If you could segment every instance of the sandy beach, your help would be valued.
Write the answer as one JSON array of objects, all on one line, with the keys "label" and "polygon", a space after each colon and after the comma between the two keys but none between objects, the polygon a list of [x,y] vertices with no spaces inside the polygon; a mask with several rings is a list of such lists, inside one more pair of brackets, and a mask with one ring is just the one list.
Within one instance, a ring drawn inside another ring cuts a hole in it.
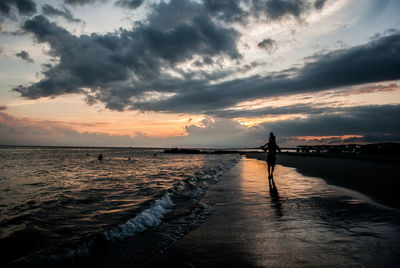
[{"label": "sandy beach", "polygon": [[[394,207],[396,196],[383,195],[388,202],[379,202],[378,185],[395,186],[395,165],[348,159],[305,157],[280,154],[272,181],[267,178],[267,162],[255,158],[265,155],[255,154],[250,157],[230,155],[197,156],[197,161],[211,159],[203,165],[206,173],[198,173],[200,178],[182,181],[171,195],[173,202],[166,205],[158,199],[149,207],[130,221],[130,228],[113,229],[118,236],[139,226],[140,230],[122,239],[108,240],[104,233],[99,233],[90,245],[80,242],[81,248],[50,258],[45,257],[14,264],[29,267],[36,265],[43,267],[223,267],[322,267],[327,266],[398,267],[400,250],[400,210]],[[176,167],[176,159],[181,159],[183,167],[192,166],[193,156],[177,155],[161,160],[149,153],[146,165],[172,162],[170,167]],[[133,170],[128,160],[116,165],[122,160],[117,159],[101,163],[103,168],[108,166]],[[21,247],[18,242],[4,244],[3,250],[10,246]],[[369,182],[368,187],[357,185],[361,182]],[[386,189],[388,194],[397,189]],[[216,170],[208,170],[212,164]],[[99,205],[104,206],[103,202],[94,202]],[[74,257],[68,257],[72,254],[81,254]],[[368,189],[372,194],[364,194]],[[109,213],[104,219],[110,219]],[[154,178],[148,181],[154,183]],[[172,180],[167,178],[165,183]]]},{"label": "sandy beach", "polygon": [[[354,190],[366,195],[372,199],[378,202],[388,206],[400,209],[400,199],[398,196],[398,190],[400,187],[398,158],[382,161],[379,158],[371,160],[367,158],[353,159],[349,158],[316,156],[310,155],[284,154],[277,155],[277,164],[296,168],[297,171],[307,176],[320,177],[330,184],[347,188]],[[246,154],[247,157],[263,160],[265,159],[265,154],[261,153]]]},{"label": "sandy beach", "polygon": [[[397,210],[381,206],[362,194],[343,188],[330,185],[321,179],[302,175],[293,168],[277,165],[273,182],[267,180],[267,164],[263,161],[244,157],[237,165],[208,190],[202,201],[212,207],[212,213],[200,227],[186,235],[159,257],[149,262],[144,266],[159,266],[172,265],[176,267],[220,267],[224,266],[243,267],[285,267],[362,266],[372,267],[381,266],[395,266],[399,264],[398,255],[400,251],[400,214]],[[280,162],[289,163],[290,159],[280,158]]]}]

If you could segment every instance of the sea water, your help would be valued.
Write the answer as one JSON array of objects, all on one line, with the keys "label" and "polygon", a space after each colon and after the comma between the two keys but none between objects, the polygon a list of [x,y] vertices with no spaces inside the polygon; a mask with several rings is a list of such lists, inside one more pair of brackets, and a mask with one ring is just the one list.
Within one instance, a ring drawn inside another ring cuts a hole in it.
[{"label": "sea water", "polygon": [[[34,263],[67,262],[77,258],[86,258],[100,247],[111,246],[130,240],[131,245],[137,243],[134,238],[140,234],[147,232],[145,241],[157,238],[147,252],[141,248],[141,256],[163,250],[171,243],[202,222],[209,212],[209,207],[200,202],[200,198],[211,184],[215,183],[221,175],[237,163],[238,155],[228,154],[219,155],[211,154],[188,155],[182,154],[165,154],[156,149],[118,148],[66,148],[44,147],[0,147],[0,250],[6,264],[17,263],[29,264]],[[99,153],[105,157],[102,161],[98,160]]]}]

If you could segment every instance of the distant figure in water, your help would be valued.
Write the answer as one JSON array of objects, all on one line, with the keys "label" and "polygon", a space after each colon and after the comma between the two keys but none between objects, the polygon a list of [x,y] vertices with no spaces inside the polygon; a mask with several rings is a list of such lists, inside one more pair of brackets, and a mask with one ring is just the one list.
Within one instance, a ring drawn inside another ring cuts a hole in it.
[{"label": "distant figure in water", "polygon": [[87,152],[86,156],[90,156],[89,152],[88,154]]},{"label": "distant figure in water", "polygon": [[98,157],[98,160],[102,160],[104,158],[101,153]]},{"label": "distant figure in water", "polygon": [[[261,146],[260,146],[267,154],[268,174],[269,178],[273,176],[273,173],[276,161],[276,153],[278,149],[279,153],[281,151],[279,147],[276,143],[276,140],[274,135],[271,131],[270,135],[269,140],[265,145]],[[271,169],[272,167],[272,171]]]},{"label": "distant figure in water", "polygon": [[131,161],[131,157],[128,157],[128,161]]}]

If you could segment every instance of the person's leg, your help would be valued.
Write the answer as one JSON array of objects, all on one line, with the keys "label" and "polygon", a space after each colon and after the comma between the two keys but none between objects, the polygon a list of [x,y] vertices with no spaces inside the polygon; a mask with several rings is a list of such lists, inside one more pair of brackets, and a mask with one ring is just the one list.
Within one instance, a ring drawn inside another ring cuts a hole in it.
[{"label": "person's leg", "polygon": [[270,172],[271,167],[269,163],[267,163],[268,167],[268,175],[269,177],[271,173]]},{"label": "person's leg", "polygon": [[270,174],[271,178],[273,175],[274,169],[276,161],[276,157],[275,155],[271,155],[270,158],[269,165],[271,166],[272,170]]}]

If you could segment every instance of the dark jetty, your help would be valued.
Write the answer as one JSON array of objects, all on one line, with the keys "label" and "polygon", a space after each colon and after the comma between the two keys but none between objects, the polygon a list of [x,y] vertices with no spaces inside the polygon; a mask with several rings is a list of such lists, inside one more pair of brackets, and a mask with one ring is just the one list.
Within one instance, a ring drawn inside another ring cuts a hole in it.
[{"label": "dark jetty", "polygon": [[164,153],[177,154],[201,154],[202,152],[202,151],[195,149],[185,149],[171,148],[173,149],[168,149],[164,150]]},{"label": "dark jetty", "polygon": [[237,151],[219,150],[211,151],[207,151],[195,149],[185,149],[171,148],[173,149],[168,149],[164,150],[164,153],[175,154],[237,154],[242,152]]}]

